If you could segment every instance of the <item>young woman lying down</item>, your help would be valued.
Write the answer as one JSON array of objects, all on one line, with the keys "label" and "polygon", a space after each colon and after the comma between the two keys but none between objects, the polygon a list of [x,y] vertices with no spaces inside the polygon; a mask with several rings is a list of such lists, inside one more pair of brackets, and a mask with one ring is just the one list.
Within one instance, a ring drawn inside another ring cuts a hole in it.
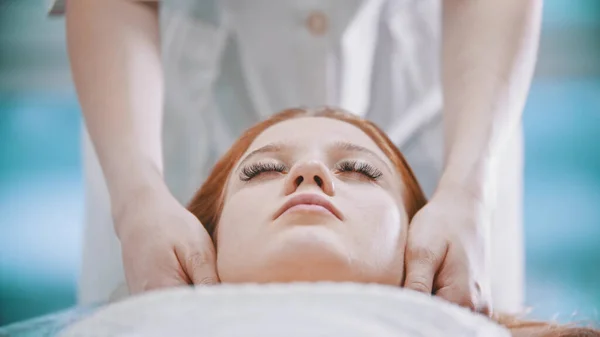
[{"label": "young woman lying down", "polygon": [[409,221],[427,201],[404,157],[383,132],[372,123],[340,110],[325,108],[315,110],[301,109],[286,110],[246,131],[216,165],[211,174],[189,205],[189,209],[203,224],[213,240],[217,254],[217,269],[220,282],[228,285],[161,291],[140,296],[112,305],[71,330],[80,333],[92,327],[97,335],[105,327],[119,319],[122,331],[152,333],[158,332],[210,336],[240,335],[249,336],[303,335],[370,336],[449,336],[453,335],[510,336],[600,336],[600,332],[590,329],[528,321],[495,312],[491,318],[466,310],[435,297],[402,289],[404,274],[404,255]]}]

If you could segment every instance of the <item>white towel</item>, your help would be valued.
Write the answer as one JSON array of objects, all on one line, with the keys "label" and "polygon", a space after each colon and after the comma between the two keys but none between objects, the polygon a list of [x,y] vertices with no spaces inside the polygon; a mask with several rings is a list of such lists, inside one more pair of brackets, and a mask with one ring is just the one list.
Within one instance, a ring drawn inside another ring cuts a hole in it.
[{"label": "white towel", "polygon": [[148,293],[109,305],[66,330],[63,337],[86,336],[152,336],[269,337],[341,336],[356,337],[414,337],[423,336],[432,337],[465,336],[510,337],[509,331],[484,317],[437,298],[396,287],[347,283],[298,283],[294,284],[250,285],[226,285],[192,288],[181,288]]}]

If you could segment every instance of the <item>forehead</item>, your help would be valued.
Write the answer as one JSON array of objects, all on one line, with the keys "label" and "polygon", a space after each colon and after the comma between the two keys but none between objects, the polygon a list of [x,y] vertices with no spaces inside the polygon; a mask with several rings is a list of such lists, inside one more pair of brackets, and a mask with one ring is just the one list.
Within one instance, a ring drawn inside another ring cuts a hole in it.
[{"label": "forehead", "polygon": [[329,144],[341,141],[350,143],[364,147],[374,152],[387,162],[388,158],[371,138],[360,129],[352,124],[342,121],[325,117],[300,117],[278,123],[268,128],[257,137],[246,152],[248,153],[264,146],[274,143],[289,143],[312,148]]}]

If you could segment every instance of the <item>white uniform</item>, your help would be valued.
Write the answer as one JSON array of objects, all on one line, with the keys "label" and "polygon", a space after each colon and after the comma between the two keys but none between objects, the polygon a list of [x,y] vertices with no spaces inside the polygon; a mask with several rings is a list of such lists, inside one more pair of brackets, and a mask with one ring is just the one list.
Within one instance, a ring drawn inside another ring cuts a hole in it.
[{"label": "white uniform", "polygon": [[[166,86],[164,133],[165,177],[170,188],[181,203],[186,203],[201,184],[216,161],[246,128],[282,109],[299,106],[331,105],[341,107],[371,120],[383,128],[404,153],[429,197],[436,186],[442,167],[443,138],[441,117],[442,99],[439,75],[440,71],[441,0],[170,0],[161,3],[161,26]],[[492,230],[492,296],[497,310],[514,310],[521,307],[523,295],[523,258],[521,197],[522,179],[522,138],[520,128],[500,161],[497,186],[497,203]],[[113,230],[107,191],[98,162],[88,136],[84,134],[84,149],[86,192],[86,225],[79,297],[82,303],[105,300],[116,286],[124,281],[119,244]]]}]

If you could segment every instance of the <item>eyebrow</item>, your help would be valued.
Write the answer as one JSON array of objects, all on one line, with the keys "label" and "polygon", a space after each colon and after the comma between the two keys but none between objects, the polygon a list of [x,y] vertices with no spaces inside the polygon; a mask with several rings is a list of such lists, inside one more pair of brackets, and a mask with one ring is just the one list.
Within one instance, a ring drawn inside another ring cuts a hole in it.
[{"label": "eyebrow", "polygon": [[367,148],[351,143],[343,141],[340,141],[333,143],[330,149],[334,149],[349,152],[354,152],[363,153],[372,157],[382,163],[390,172],[394,172],[385,160],[382,159],[378,154],[371,150]]},{"label": "eyebrow", "polygon": [[242,160],[238,166],[239,167],[243,167],[244,163],[248,161],[254,157],[261,154],[281,152],[283,149],[292,147],[290,144],[286,143],[275,142],[277,143],[273,143],[266,145],[251,152]]},{"label": "eyebrow", "polygon": [[334,143],[330,146],[330,149],[332,149],[350,152],[358,152],[367,154],[373,156],[378,157],[378,155],[372,151],[364,147],[351,143],[343,141],[339,141]]},{"label": "eyebrow", "polygon": [[[385,160],[382,159],[378,154],[371,150],[362,146],[344,141],[336,141],[328,146],[328,151],[337,151],[354,152],[363,153],[381,162],[390,172],[394,172]],[[251,152],[241,161],[238,167],[242,167],[244,163],[256,156],[262,154],[282,152],[285,149],[297,147],[293,144],[281,142],[277,142],[266,145]]]}]

